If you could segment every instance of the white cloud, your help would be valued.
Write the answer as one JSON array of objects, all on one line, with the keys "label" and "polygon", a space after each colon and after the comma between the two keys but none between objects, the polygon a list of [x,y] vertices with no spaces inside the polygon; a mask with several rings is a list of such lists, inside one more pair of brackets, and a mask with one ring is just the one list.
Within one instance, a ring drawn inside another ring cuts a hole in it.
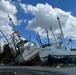
[{"label": "white cloud", "polygon": [[[8,38],[8,35],[12,33],[13,30],[11,25],[10,25],[10,21],[9,22],[8,13],[12,19],[13,22],[16,25],[20,24],[21,23],[21,20],[18,21],[16,16],[15,15],[18,11],[16,7],[11,1],[11,0],[0,0],[0,28]],[[0,37],[0,40],[5,39],[3,37]],[[0,35],[0,36],[2,36],[2,35]],[[0,33],[1,34],[1,33]]]},{"label": "white cloud", "polygon": [[26,14],[27,9],[27,5],[19,3],[21,4],[20,5],[22,8],[22,10],[23,8]]},{"label": "white cloud", "polygon": [[[27,29],[32,30],[36,31],[34,32],[39,32],[40,35],[45,37],[45,30],[43,29],[48,28],[49,30],[50,26],[51,26],[54,32],[55,33],[59,33],[60,31],[59,32],[59,27],[57,19],[58,16],[60,19],[61,24],[63,31],[63,32],[66,38],[67,37],[76,38],[76,34],[75,36],[76,32],[76,17],[72,16],[70,11],[69,13],[68,11],[66,12],[59,8],[54,8],[50,5],[48,3],[44,4],[41,4],[39,3],[35,6],[23,4],[20,4],[20,5],[24,11],[26,13],[30,13],[34,16],[30,21],[29,19]],[[51,33],[50,31],[49,35]]]}]

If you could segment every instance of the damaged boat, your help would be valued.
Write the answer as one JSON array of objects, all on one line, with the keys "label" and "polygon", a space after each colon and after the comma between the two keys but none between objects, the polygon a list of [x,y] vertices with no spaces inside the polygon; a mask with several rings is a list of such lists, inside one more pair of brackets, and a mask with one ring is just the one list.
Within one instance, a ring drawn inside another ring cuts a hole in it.
[{"label": "damaged boat", "polygon": [[[54,38],[55,42],[54,44],[52,43],[50,43],[48,34],[48,30],[46,28],[47,37],[48,43],[46,43],[42,44],[39,34],[37,36],[38,41],[40,45],[39,54],[40,58],[42,62],[47,62],[48,60],[52,61],[54,58],[56,61],[64,58],[68,56],[76,56],[76,49],[67,50],[67,47],[63,44],[64,40],[64,37],[63,32],[61,27],[59,18],[57,17],[59,24],[59,28],[60,26],[61,33],[60,37],[56,38],[52,29],[52,26],[50,29]],[[50,55],[50,60],[49,58]],[[51,58],[52,58],[52,59],[51,60]]]},{"label": "damaged boat", "polygon": [[13,28],[14,31],[13,32],[10,36],[10,40],[8,40],[2,31],[1,29],[0,32],[2,33],[9,45],[13,50],[13,53],[12,51],[14,58],[14,63],[19,64],[24,64],[28,63],[32,60],[36,58],[38,56],[39,50],[36,44],[33,42],[33,44],[30,44],[31,40],[27,39],[22,39],[19,33],[16,29],[12,21],[12,20],[8,14],[8,16],[10,21],[11,21]]}]

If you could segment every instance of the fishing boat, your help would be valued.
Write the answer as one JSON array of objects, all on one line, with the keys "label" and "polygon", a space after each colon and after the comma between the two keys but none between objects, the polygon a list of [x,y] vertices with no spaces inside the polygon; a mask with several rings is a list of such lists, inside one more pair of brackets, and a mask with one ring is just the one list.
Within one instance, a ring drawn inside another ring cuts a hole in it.
[{"label": "fishing boat", "polygon": [[[76,56],[76,49],[67,50],[66,46],[63,44],[65,46],[62,46],[62,44],[64,40],[63,32],[61,27],[59,18],[57,17],[59,24],[60,29],[61,31],[61,35],[58,39],[56,38],[55,37],[54,33],[52,29],[53,28],[50,28],[52,32],[53,38],[54,36],[55,43],[53,44],[54,43],[50,43],[47,29],[46,30],[48,43],[44,43],[42,44],[39,34],[37,35],[38,37],[37,36],[38,41],[40,44],[39,55],[42,62],[47,62],[49,58],[50,55],[50,61],[52,57],[52,59],[56,59],[59,60],[64,58],[68,56]],[[57,42],[58,42],[58,43],[57,44]]]},{"label": "fishing boat", "polygon": [[[29,62],[38,56],[38,51],[39,53],[38,47],[35,45],[26,45],[28,46],[24,46],[24,48],[22,48],[17,51],[16,50],[16,55],[15,62],[18,63],[23,64]],[[26,44],[29,42],[25,43]],[[22,45],[22,47],[23,47],[23,46]],[[19,52],[19,50],[20,50],[20,51]]]},{"label": "fishing boat", "polygon": [[59,48],[58,46],[54,45],[49,45],[49,47],[47,43],[46,45],[47,45],[46,47],[44,43],[44,48],[40,48],[39,55],[42,62],[47,62],[48,60],[48,58],[49,54],[52,58],[59,59],[63,59],[64,57],[71,56],[76,56],[76,50],[72,51],[73,50],[67,50],[64,48]]},{"label": "fishing boat", "polygon": [[0,31],[5,38],[9,45],[13,50],[13,52],[12,52],[14,56],[14,63],[19,64],[24,64],[29,62],[34,59],[38,56],[39,50],[37,46],[34,42],[31,44],[30,45],[31,40],[27,39],[22,39],[19,33],[16,29],[12,21],[12,20],[8,14],[8,16],[10,21],[11,21],[13,28],[13,32],[14,33],[10,34],[10,41],[9,41],[2,31],[1,29]]}]

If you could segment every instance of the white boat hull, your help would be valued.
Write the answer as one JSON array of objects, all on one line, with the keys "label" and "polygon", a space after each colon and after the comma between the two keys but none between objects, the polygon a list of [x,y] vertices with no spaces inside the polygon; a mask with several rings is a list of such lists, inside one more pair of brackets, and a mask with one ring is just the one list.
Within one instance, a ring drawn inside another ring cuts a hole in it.
[{"label": "white boat hull", "polygon": [[28,62],[35,58],[37,56],[38,56],[39,51],[37,47],[38,46],[32,46],[28,48],[25,48],[24,52],[20,54],[16,57],[15,62],[21,64]]},{"label": "white boat hull", "polygon": [[40,49],[39,54],[41,61],[44,62],[48,60],[48,55],[49,55],[56,59],[60,59],[65,57],[66,56],[71,56],[69,55],[74,56],[76,56],[76,51],[67,50],[63,49],[57,48],[54,46],[47,46],[49,47],[42,48]]}]

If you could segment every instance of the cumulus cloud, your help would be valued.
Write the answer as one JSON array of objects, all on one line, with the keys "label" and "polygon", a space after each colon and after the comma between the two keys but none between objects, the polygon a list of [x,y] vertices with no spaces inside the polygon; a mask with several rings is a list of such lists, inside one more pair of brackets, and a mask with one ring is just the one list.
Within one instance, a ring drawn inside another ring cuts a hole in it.
[{"label": "cumulus cloud", "polygon": [[[8,17],[8,13],[12,19],[13,23],[16,25],[20,24],[22,21],[20,20],[18,21],[16,16],[15,15],[17,12],[18,14],[18,11],[16,7],[11,1],[12,0],[0,0],[0,28],[8,38],[10,33],[11,34],[13,31],[13,29],[11,25],[10,24],[9,18]],[[3,39],[4,39],[1,33],[0,34],[0,41],[1,39],[3,43]]]},{"label": "cumulus cloud", "polygon": [[[57,7],[53,8],[51,5],[47,4],[49,3],[43,4],[38,3],[36,6],[31,5],[27,4],[29,5],[24,4],[20,4],[21,8],[23,9],[25,13],[30,13],[35,17],[32,17],[32,19],[28,21],[28,24],[27,29],[31,30],[35,30],[34,31],[39,33],[41,36],[45,37],[46,36],[45,32],[45,28],[46,28],[50,29],[50,25],[51,26],[55,34],[61,33],[60,32],[57,18],[58,16],[60,19],[61,24],[63,31],[65,37],[76,38],[76,34],[75,36],[76,32],[75,28],[76,30],[76,24],[75,26],[76,22],[76,17],[72,16],[70,11],[68,12],[69,11],[66,12],[63,10],[59,8],[55,8]],[[52,32],[49,32],[49,36],[50,34]]]}]

